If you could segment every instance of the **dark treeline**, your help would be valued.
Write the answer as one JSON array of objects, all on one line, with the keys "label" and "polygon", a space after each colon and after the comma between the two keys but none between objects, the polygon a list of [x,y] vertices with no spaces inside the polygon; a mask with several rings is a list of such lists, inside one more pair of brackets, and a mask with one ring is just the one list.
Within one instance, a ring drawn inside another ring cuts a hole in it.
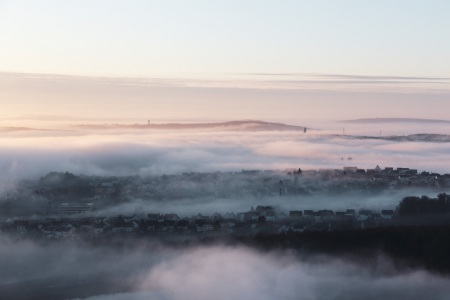
[{"label": "dark treeline", "polygon": [[399,270],[406,269],[425,269],[435,273],[450,274],[450,233],[450,225],[444,226],[412,226],[373,228],[361,230],[353,230],[294,233],[267,235],[259,235],[248,237],[237,237],[236,239],[241,243],[264,250],[283,249],[293,249],[302,253],[331,255],[350,259],[376,265],[379,255],[383,254],[392,259],[393,263]]},{"label": "dark treeline", "polygon": [[[77,241],[93,247],[111,247],[125,252],[137,245],[141,248],[153,252],[156,248],[165,247],[178,249],[183,248],[195,248],[199,246],[212,246],[216,245],[235,246],[245,246],[263,251],[283,250],[294,251],[301,257],[305,258],[323,255],[340,258],[375,268],[379,262],[380,255],[384,255],[391,260],[397,271],[423,269],[436,273],[450,275],[450,225],[422,225],[418,226],[403,226],[340,230],[336,231],[307,231],[300,233],[293,232],[283,233],[264,233],[253,235],[238,236],[228,235],[208,235],[172,238],[154,236],[150,238],[142,235],[127,235],[111,237],[87,238]],[[57,243],[57,241],[40,240],[41,243],[49,244]]]},{"label": "dark treeline", "polygon": [[417,196],[411,196],[403,198],[399,204],[398,209],[398,216],[414,216],[430,214],[435,214],[450,213],[450,195],[443,193],[437,194],[437,198],[430,198],[427,196],[415,197]]},{"label": "dark treeline", "polygon": [[[327,231],[315,231],[299,233],[267,234],[261,234],[249,236],[216,236],[212,235],[188,239],[181,238],[174,240],[157,239],[158,243],[167,247],[193,247],[218,244],[222,245],[235,246],[243,245],[264,251],[279,250],[294,250],[302,257],[325,255],[346,259],[366,265],[375,267],[379,263],[378,259],[382,254],[391,259],[398,271],[413,269],[425,269],[431,272],[450,275],[450,225],[440,226],[435,226],[417,226],[385,227],[355,230]],[[135,241],[141,248],[147,241],[151,250],[155,247],[154,241],[144,237],[127,237],[123,239],[94,239],[87,241],[91,246],[96,245],[109,246],[129,249]]]}]

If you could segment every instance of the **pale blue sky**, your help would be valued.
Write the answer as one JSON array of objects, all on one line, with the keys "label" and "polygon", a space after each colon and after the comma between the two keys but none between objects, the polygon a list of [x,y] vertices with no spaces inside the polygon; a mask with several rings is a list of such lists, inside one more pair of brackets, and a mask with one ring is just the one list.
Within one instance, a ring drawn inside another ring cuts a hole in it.
[{"label": "pale blue sky", "polygon": [[267,1],[263,0],[231,1],[113,1],[83,0],[71,1],[49,0],[2,0],[0,4],[0,71],[113,76],[174,77],[192,78],[251,73],[310,73],[450,77],[450,1],[378,0],[355,0]]}]

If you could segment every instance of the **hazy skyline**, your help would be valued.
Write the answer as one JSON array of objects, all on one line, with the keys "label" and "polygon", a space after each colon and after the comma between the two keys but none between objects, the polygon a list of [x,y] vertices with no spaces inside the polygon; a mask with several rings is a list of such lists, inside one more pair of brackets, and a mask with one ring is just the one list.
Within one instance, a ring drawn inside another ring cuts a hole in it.
[{"label": "hazy skyline", "polygon": [[125,78],[71,76],[13,73],[0,73],[0,97],[2,101],[2,110],[0,114],[0,126],[41,126],[43,121],[49,122],[65,120],[65,124],[101,122],[105,123],[126,122],[142,123],[149,119],[155,122],[174,121],[198,121],[252,119],[282,122],[325,129],[317,120],[335,121],[348,119],[384,117],[411,118],[449,119],[450,101],[450,80],[443,78],[403,78],[331,75],[292,75],[290,80],[279,80],[267,79],[262,75],[253,75],[252,79],[245,80],[185,79]]}]

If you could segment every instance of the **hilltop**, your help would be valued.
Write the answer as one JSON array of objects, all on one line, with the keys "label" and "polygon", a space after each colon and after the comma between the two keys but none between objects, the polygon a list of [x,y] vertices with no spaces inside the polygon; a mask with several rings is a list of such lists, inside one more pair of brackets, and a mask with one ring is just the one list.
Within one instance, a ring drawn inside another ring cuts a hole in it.
[{"label": "hilltop", "polygon": [[353,139],[373,139],[393,141],[404,142],[427,142],[442,143],[446,143],[450,142],[450,135],[442,134],[432,134],[425,133],[421,134],[415,134],[399,136],[345,136],[342,137]]},{"label": "hilltop", "polygon": [[235,120],[237,121],[201,123],[161,123],[139,124],[134,124],[130,125],[124,124],[107,124],[95,125],[89,124],[75,125],[73,126],[92,129],[141,129],[164,130],[190,130],[194,129],[201,130],[216,130],[239,131],[303,131],[304,127],[293,125],[289,125],[281,123],[266,122],[257,120]]},{"label": "hilltop", "polygon": [[7,126],[0,126],[0,132],[11,132],[26,131],[30,131],[43,130],[41,129],[31,128],[27,127],[23,127]]},{"label": "hilltop", "polygon": [[431,119],[411,118],[363,118],[361,119],[357,119],[340,121],[343,123],[351,123],[370,124],[391,123],[427,123],[446,124],[450,124],[450,120]]}]

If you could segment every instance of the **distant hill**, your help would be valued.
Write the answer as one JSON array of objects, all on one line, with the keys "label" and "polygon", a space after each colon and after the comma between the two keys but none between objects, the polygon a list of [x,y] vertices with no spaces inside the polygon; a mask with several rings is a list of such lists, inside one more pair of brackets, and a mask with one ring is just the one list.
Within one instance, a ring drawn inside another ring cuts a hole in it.
[{"label": "distant hill", "polygon": [[89,124],[75,125],[73,126],[91,129],[141,129],[164,130],[187,130],[191,129],[204,130],[215,130],[238,131],[303,131],[304,127],[279,123],[274,123],[255,120],[241,120],[237,121],[222,122],[208,123],[168,123],[132,124],[134,125],[118,124],[90,125]]},{"label": "distant hill", "polygon": [[390,123],[437,123],[441,124],[445,123],[450,124],[450,120],[429,119],[411,118],[362,118],[364,119],[345,120],[340,122],[345,123],[352,123],[369,124]]},{"label": "distant hill", "polygon": [[4,126],[0,126],[0,132],[9,132],[26,131],[32,131],[39,130],[39,129],[24,127],[20,127]]},{"label": "distant hill", "polygon": [[384,136],[380,137],[376,136],[341,136],[343,137],[351,139],[371,139],[386,140],[392,141],[419,142],[429,142],[442,143],[446,143],[450,142],[450,135],[440,134],[429,134],[423,133],[425,134],[416,134],[401,136]]}]

